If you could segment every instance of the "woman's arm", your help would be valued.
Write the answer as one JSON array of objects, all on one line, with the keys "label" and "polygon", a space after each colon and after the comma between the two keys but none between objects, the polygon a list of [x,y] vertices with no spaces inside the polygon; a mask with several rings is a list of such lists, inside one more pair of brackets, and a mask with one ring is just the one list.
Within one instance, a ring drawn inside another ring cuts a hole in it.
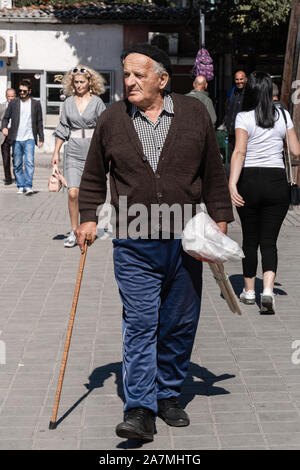
[{"label": "woman's arm", "polygon": [[290,152],[296,157],[299,158],[300,156],[300,144],[299,142],[294,128],[292,128],[287,131],[288,132],[288,136]]},{"label": "woman's arm", "polygon": [[245,157],[248,138],[248,133],[243,129],[237,128],[235,131],[236,141],[234,150],[231,159],[230,173],[229,186],[232,202],[235,206],[240,207],[244,205],[244,201],[242,197],[237,190],[237,185],[243,165]]},{"label": "woman's arm", "polygon": [[52,166],[57,165],[58,165],[59,156],[59,152],[64,142],[65,141],[59,138],[56,138],[56,142],[54,151],[52,156],[52,160],[51,162]]},{"label": "woman's arm", "polygon": [[62,145],[65,141],[69,139],[70,131],[70,126],[66,110],[66,106],[68,102],[69,98],[68,97],[64,103],[63,103],[61,111],[60,119],[59,123],[54,132],[56,139],[55,149],[54,149],[52,157],[52,166],[57,165],[58,165],[59,153],[60,150]]}]

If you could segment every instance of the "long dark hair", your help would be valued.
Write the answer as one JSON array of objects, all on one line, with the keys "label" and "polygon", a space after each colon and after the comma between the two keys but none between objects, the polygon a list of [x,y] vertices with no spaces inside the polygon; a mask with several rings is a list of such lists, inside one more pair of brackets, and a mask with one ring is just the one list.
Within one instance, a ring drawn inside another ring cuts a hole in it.
[{"label": "long dark hair", "polygon": [[274,128],[275,118],[277,111],[273,102],[272,79],[268,73],[257,71],[250,74],[245,89],[242,111],[248,111],[255,110],[255,117],[257,126],[264,128]]}]

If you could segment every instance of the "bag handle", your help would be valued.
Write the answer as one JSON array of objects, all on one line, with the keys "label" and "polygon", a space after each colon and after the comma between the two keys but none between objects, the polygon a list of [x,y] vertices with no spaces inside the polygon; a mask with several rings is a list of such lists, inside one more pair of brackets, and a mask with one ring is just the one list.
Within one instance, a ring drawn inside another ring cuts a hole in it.
[{"label": "bag handle", "polygon": [[53,165],[52,174],[52,176],[54,176],[61,182],[64,187],[67,187],[67,183],[64,177],[60,172],[57,165]]},{"label": "bag handle", "polygon": [[53,165],[52,170],[52,175],[58,174],[59,172],[58,167],[55,163],[55,165]]},{"label": "bag handle", "polygon": [[287,151],[287,155],[288,173],[288,179],[289,179],[291,184],[295,184],[294,178],[293,177],[291,161],[290,151],[288,134],[287,123],[287,119],[285,113],[285,112],[282,106],[278,106],[281,111],[285,122],[286,129],[286,133]]}]

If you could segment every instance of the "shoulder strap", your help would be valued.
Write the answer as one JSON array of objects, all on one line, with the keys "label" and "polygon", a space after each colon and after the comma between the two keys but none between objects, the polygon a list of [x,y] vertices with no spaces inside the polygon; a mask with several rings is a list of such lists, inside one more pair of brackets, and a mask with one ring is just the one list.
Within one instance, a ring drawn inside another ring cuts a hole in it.
[{"label": "shoulder strap", "polygon": [[287,119],[286,117],[284,108],[280,105],[279,108],[282,113],[285,122],[286,128],[286,134],[287,152],[287,159],[289,180],[291,184],[294,184],[294,182],[292,170],[291,160],[288,135],[287,123]]},{"label": "shoulder strap", "polygon": [[278,107],[280,110],[283,116],[286,126],[287,128],[287,120],[283,106],[280,104]]}]

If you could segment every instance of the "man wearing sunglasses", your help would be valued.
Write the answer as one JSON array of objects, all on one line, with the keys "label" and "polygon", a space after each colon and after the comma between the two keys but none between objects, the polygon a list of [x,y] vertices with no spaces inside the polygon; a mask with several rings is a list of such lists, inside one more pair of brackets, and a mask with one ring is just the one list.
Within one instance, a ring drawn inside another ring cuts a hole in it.
[{"label": "man wearing sunglasses", "polygon": [[[40,148],[43,144],[44,140],[42,112],[40,102],[31,97],[31,85],[30,80],[23,79],[20,83],[18,89],[19,97],[12,101],[8,106],[2,122],[2,131],[3,135],[8,137],[13,150],[13,162],[16,181],[18,189],[17,193],[29,195],[33,194],[32,185],[34,170],[34,148],[36,144]],[[8,121],[11,120],[11,124],[10,131],[8,136]]]}]

